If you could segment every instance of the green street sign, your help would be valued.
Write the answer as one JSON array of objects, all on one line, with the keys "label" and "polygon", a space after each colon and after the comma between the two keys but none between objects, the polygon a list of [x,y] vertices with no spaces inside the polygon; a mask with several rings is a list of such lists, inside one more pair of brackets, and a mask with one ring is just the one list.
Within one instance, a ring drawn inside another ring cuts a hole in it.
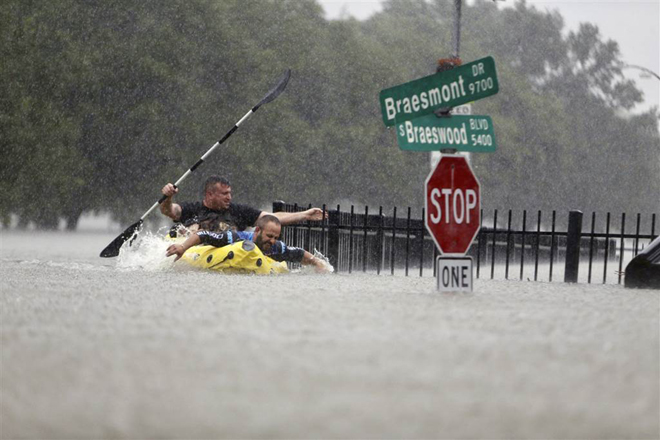
[{"label": "green street sign", "polygon": [[442,108],[453,107],[490,96],[496,94],[499,89],[494,60],[491,56],[481,59],[447,71],[441,72],[390,88],[382,90],[380,94],[380,100],[383,119],[386,126],[390,126],[425,115],[431,114],[436,110]]},{"label": "green street sign", "polygon": [[405,121],[396,125],[397,139],[401,150],[416,151],[437,151],[441,149],[449,148],[467,152],[496,152],[496,143],[494,129],[491,118],[487,116],[473,115],[456,115],[449,117],[438,117],[434,114],[417,118],[411,121]]}]

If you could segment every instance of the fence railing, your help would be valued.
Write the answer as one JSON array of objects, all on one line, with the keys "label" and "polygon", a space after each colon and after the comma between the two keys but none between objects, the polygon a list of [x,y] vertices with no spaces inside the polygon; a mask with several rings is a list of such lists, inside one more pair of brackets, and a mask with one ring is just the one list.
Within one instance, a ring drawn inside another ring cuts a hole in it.
[{"label": "fence railing", "polygon": [[[570,211],[566,217],[559,219],[555,210],[549,215],[537,211],[534,215],[508,210],[503,222],[497,209],[488,214],[481,210],[481,229],[467,254],[473,258],[476,278],[546,281],[621,283],[626,264],[656,237],[656,214],[636,215],[633,225],[634,232],[628,232],[625,212],[616,223],[611,213],[600,214],[592,213],[589,220],[579,211]],[[328,218],[322,222],[309,222],[283,227],[282,238],[288,245],[302,247],[311,251],[315,249],[327,256],[337,272],[368,272],[412,275],[435,275],[435,261],[438,251],[422,220],[412,218],[410,207],[401,213],[395,206],[387,215],[380,206],[376,213],[366,207],[359,214],[352,205],[349,211],[342,211],[340,206],[329,208],[323,205]],[[275,201],[272,212],[295,212],[308,209],[308,205],[287,204]]]}]

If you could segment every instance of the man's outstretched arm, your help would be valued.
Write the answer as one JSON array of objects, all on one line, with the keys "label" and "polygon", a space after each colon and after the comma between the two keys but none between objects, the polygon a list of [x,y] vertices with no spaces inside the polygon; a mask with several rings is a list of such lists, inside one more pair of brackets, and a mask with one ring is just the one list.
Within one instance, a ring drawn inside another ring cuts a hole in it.
[{"label": "man's outstretched arm", "polygon": [[320,273],[326,273],[330,270],[323,260],[315,257],[309,252],[301,248],[286,246],[282,241],[278,241],[271,251],[265,254],[269,257],[277,261],[285,261],[295,263],[299,263],[303,265],[309,265],[314,266],[316,271]]},{"label": "man's outstretched arm", "polygon": [[[271,213],[262,211],[259,217],[266,215],[273,215],[277,217],[283,225],[293,224],[298,223],[304,221],[320,221],[324,218],[323,214],[323,210],[319,208],[311,208],[305,211],[297,212],[281,212]],[[328,216],[327,211],[325,213],[325,219]]]}]

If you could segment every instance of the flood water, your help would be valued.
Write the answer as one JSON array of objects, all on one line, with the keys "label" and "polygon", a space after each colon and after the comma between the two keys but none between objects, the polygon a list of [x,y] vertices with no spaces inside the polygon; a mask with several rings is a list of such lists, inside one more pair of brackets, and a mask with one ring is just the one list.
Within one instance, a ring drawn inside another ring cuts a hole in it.
[{"label": "flood water", "polygon": [[477,279],[472,294],[442,294],[434,291],[434,278],[396,275],[295,273],[276,277],[236,276],[179,270],[163,258],[165,244],[157,244],[115,259],[100,259],[97,254],[117,235],[113,233],[46,233],[2,231],[0,235],[1,343],[1,438],[628,438],[660,438],[660,290],[628,290],[616,285],[590,285]]}]

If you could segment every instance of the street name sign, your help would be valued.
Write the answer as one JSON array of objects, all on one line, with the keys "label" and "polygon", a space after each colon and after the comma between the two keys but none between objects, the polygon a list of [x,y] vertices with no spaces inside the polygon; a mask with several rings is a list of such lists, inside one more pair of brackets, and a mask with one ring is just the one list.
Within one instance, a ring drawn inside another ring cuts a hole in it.
[{"label": "street name sign", "polygon": [[[468,103],[455,107],[453,107],[450,112],[451,115],[472,115],[472,104]],[[432,151],[430,155],[430,168],[434,169],[440,159],[441,155],[441,151]]]},{"label": "street name sign", "polygon": [[471,257],[446,257],[438,256],[436,262],[437,290],[445,292],[473,292],[473,261]]},{"label": "street name sign", "polygon": [[474,152],[495,152],[496,144],[492,120],[489,116],[469,115],[460,115],[445,117],[437,117],[435,113],[397,124],[396,129],[398,143],[401,150],[416,151],[434,151],[446,148],[451,148],[459,151]]},{"label": "street name sign", "polygon": [[425,225],[443,256],[464,256],[480,229],[480,185],[470,165],[464,156],[459,155],[443,155],[435,168],[428,176],[425,183]]},{"label": "street name sign", "polygon": [[493,95],[499,91],[494,59],[488,57],[445,71],[436,73],[416,80],[380,91],[380,101],[383,120],[386,126],[392,126],[399,123],[432,113],[437,109],[453,107]]}]

